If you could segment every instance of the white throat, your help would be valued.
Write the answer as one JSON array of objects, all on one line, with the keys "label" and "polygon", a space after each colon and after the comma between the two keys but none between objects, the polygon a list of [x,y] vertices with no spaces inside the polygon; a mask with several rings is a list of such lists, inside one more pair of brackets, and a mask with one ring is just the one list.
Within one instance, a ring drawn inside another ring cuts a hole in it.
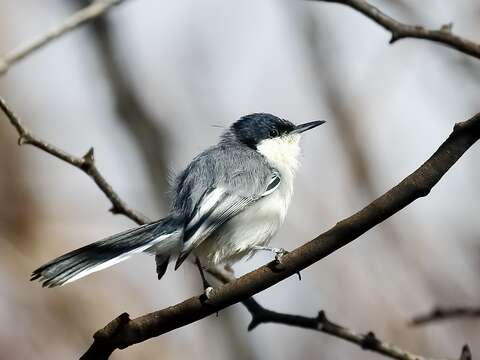
[{"label": "white throat", "polygon": [[262,140],[257,146],[257,151],[263,155],[273,167],[275,167],[280,172],[282,179],[288,182],[292,182],[299,164],[300,146],[300,134],[292,134],[270,139]]}]

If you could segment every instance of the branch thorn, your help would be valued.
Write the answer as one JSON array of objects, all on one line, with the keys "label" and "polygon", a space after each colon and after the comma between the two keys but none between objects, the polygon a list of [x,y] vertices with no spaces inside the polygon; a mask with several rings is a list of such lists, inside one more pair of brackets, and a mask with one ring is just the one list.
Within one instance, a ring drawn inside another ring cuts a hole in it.
[{"label": "branch thorn", "polygon": [[397,31],[392,30],[391,35],[391,37],[389,41],[389,44],[392,44],[401,38],[400,32],[399,34]]},{"label": "branch thorn", "polygon": [[361,345],[362,349],[372,349],[376,346],[377,346],[379,342],[375,335],[372,331],[371,331],[367,333],[367,334],[364,338]]},{"label": "branch thorn", "polygon": [[113,206],[108,210],[113,214],[118,214],[122,213],[120,209],[116,206],[115,205]]},{"label": "branch thorn", "polygon": [[461,356],[460,355],[460,360],[472,360],[472,355],[469,347],[468,344],[465,344],[462,349]]},{"label": "branch thorn", "polygon": [[[251,321],[248,326],[247,329],[248,331],[252,331],[254,329],[260,324],[261,324],[261,320],[259,320],[259,316],[255,314],[255,316],[252,312],[252,317]],[[463,360],[462,358],[461,360]]]},{"label": "branch thorn", "polygon": [[[29,140],[27,134],[21,134],[18,139],[18,145],[21,146],[25,144],[28,144]],[[1,71],[1,67],[0,69]]]},{"label": "branch thorn", "polygon": [[441,26],[440,31],[442,32],[451,33],[453,28],[453,22],[452,22],[445,24]]},{"label": "branch thorn", "polygon": [[91,164],[95,163],[94,162],[94,149],[92,146],[83,157],[83,160],[88,163]]}]

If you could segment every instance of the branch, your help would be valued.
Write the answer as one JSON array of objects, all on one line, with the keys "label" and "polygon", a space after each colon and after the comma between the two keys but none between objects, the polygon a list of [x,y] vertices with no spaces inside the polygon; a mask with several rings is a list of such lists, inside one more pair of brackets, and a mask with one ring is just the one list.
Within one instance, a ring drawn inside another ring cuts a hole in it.
[{"label": "branch", "polygon": [[[128,133],[136,143],[145,161],[147,170],[159,203],[165,204],[168,191],[168,158],[167,133],[161,123],[146,105],[144,100],[135,89],[135,84],[130,75],[130,69],[125,62],[125,58],[119,50],[114,36],[115,23],[110,20],[107,14],[98,18],[89,27],[91,39],[97,53],[99,61],[105,76],[119,121],[128,129]],[[90,0],[79,0],[82,3]]]},{"label": "branch", "polygon": [[476,318],[480,317],[480,307],[458,307],[448,308],[436,307],[428,313],[416,316],[410,321],[410,325],[415,326],[423,325],[438,321],[455,319],[460,318]]},{"label": "branch", "polygon": [[244,301],[250,297],[272,286],[318,261],[344,246],[396,213],[417,199],[426,196],[442,177],[473,144],[480,138],[480,113],[469,120],[455,125],[454,129],[448,138],[430,158],[414,172],[397,185],[363,209],[346,219],[339,222],[332,228],[311,241],[283,256],[280,263],[274,261],[212,291],[208,300],[204,295],[193,297],[173,306],[132,319],[125,313],[105,327],[94,334],[94,342],[81,359],[105,359],[116,349],[121,349],[157,336],[199,320],[217,312],[233,304]]},{"label": "branch", "polygon": [[148,218],[128,206],[113,189],[111,185],[107,182],[96,166],[94,156],[94,149],[90,148],[84,156],[78,157],[72,155],[34,135],[23,125],[21,121],[7,105],[4,100],[0,96],[0,108],[5,114],[14,128],[15,128],[19,136],[18,143],[20,145],[28,144],[38,148],[78,168],[88,175],[96,184],[110,201],[112,205],[111,212],[115,214],[121,214],[127,216],[138,224],[143,224],[150,221]]},{"label": "branch", "polygon": [[[363,349],[382,354],[389,358],[401,360],[427,360],[428,358],[413,354],[401,349],[394,345],[389,344],[378,339],[372,331],[365,334],[361,334],[339,325],[329,320],[326,316],[324,311],[320,311],[316,317],[308,317],[281,313],[266,309],[252,298],[244,302],[244,304],[252,315],[252,320],[248,327],[249,332],[261,324],[270,323],[281,324],[313,330],[325,333],[358,345]],[[466,344],[462,350],[462,354],[470,350]]]},{"label": "branch", "polygon": [[0,76],[6,73],[12,65],[46,45],[52,41],[73,30],[101,15],[114,6],[119,4],[125,0],[96,0],[89,5],[75,13],[56,26],[51,29],[36,39],[14,50],[0,58]]},{"label": "branch", "polygon": [[422,26],[404,24],[384,13],[376,7],[363,0],[312,0],[317,1],[336,3],[342,4],[350,7],[358,11],[378,24],[391,33],[391,38],[389,42],[391,44],[401,39],[410,38],[422,39],[436,42],[476,58],[480,60],[480,44],[456,35],[452,33],[453,23],[443,25],[439,30],[431,30],[427,29]]},{"label": "branch", "polygon": [[[242,303],[250,313],[252,317],[251,321],[248,327],[248,332],[254,329],[261,324],[272,323],[281,324],[313,330],[325,333],[358,345],[363,349],[382,354],[390,358],[402,360],[427,360],[427,358],[412,354],[393,345],[384,342],[378,339],[372,331],[365,334],[360,334],[351,330],[334,323],[327,319],[324,311],[320,311],[316,317],[307,317],[276,312],[262,307],[253,297],[243,301]],[[217,267],[213,269],[207,271],[224,284],[236,280],[233,275]],[[469,350],[467,345],[465,345],[463,351]]]}]

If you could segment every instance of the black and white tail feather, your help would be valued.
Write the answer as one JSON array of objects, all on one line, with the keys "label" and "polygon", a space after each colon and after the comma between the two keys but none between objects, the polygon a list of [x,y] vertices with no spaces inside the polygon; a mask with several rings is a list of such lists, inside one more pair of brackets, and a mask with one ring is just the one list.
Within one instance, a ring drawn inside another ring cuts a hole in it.
[{"label": "black and white tail feather", "polygon": [[[156,248],[152,253],[170,252],[175,245],[176,240],[168,241],[169,237],[174,237],[178,227],[175,221],[170,218],[165,218],[109,237],[80,248],[63,255],[49,262],[35,270],[32,274],[30,280],[37,280],[41,281],[43,287],[53,287],[60,286],[79,279],[94,272],[99,271],[116,264],[124,260],[137,253],[146,252],[151,248]],[[168,256],[163,259],[168,263]],[[162,266],[157,262],[158,266]]]}]

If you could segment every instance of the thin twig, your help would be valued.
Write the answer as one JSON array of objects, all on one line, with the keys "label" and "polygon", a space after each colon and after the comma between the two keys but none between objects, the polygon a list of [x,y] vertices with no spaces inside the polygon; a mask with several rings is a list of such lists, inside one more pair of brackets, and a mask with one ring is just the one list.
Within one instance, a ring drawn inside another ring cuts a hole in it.
[{"label": "thin twig", "polygon": [[0,58],[0,75],[6,73],[12,65],[16,63],[40,48],[48,44],[54,40],[88,22],[104,13],[112,7],[121,3],[126,0],[96,0],[89,5],[75,13],[39,37],[14,50]]},{"label": "thin twig", "polygon": [[[377,338],[373,332],[369,332],[365,334],[361,334],[341,326],[327,319],[324,311],[320,311],[316,317],[309,317],[280,313],[265,308],[261,305],[252,297],[241,302],[253,317],[248,327],[248,331],[255,329],[259,324],[274,323],[309,329],[325,333],[358,345],[363,349],[382,354],[390,358],[402,360],[427,360],[427,358],[413,354],[401,349],[394,345],[382,341]],[[233,275],[217,267],[206,270],[223,284],[236,280]]]},{"label": "thin twig", "polygon": [[272,323],[281,324],[313,330],[325,333],[358,345],[364,350],[368,350],[385,355],[387,357],[400,360],[428,360],[425,357],[413,354],[401,349],[394,345],[379,340],[373,332],[369,332],[365,334],[358,333],[354,331],[339,325],[329,320],[324,311],[320,311],[316,317],[308,317],[281,313],[266,309],[252,298],[244,303],[252,316],[252,319],[248,327],[249,332],[261,324]]},{"label": "thin twig", "polygon": [[471,319],[480,317],[480,307],[454,307],[450,308],[442,307],[436,307],[428,313],[415,316],[410,322],[409,325],[416,326],[428,324],[434,322],[445,320],[460,319]]},{"label": "thin twig", "polygon": [[[94,20],[88,28],[91,39],[99,58],[111,96],[118,119],[127,129],[129,134],[137,145],[144,159],[149,176],[159,203],[166,204],[168,189],[168,162],[169,148],[167,144],[167,133],[161,124],[165,122],[149,109],[143,97],[138,94],[135,88],[135,83],[130,75],[132,68],[126,65],[126,60],[119,50],[114,34],[115,24],[109,17],[109,13]],[[81,4],[89,0],[80,0]],[[129,46],[122,40],[123,46]]]},{"label": "thin twig", "polygon": [[131,208],[125,203],[113,189],[111,185],[107,182],[96,166],[94,156],[94,149],[90,148],[84,156],[80,157],[74,156],[34,135],[23,125],[21,121],[9,107],[4,100],[0,96],[0,108],[5,114],[14,128],[15,128],[19,136],[18,143],[20,145],[28,144],[38,148],[50,154],[55,157],[76,167],[88,175],[97,185],[110,201],[112,205],[110,211],[115,214],[121,214],[127,216],[138,224],[143,224],[150,221],[148,218]]},{"label": "thin twig", "polygon": [[454,34],[452,31],[453,23],[443,25],[440,29],[436,30],[427,29],[422,26],[404,24],[394,19],[366,1],[362,0],[310,0],[313,1],[326,2],[343,4],[356,10],[372,20],[384,28],[391,33],[390,45],[401,39],[412,38],[423,39],[439,43],[446,46],[473,57],[480,59],[480,44],[474,42]]},{"label": "thin twig", "polygon": [[207,301],[202,295],[193,297],[173,306],[132,319],[125,313],[94,334],[94,342],[81,359],[106,359],[116,349],[122,349],[202,319],[231,305],[243,301],[293,275],[329,255],[357,238],[419,198],[427,195],[443,176],[480,137],[480,113],[469,120],[455,125],[454,129],[448,138],[426,162],[397,185],[355,214],[337,223],[334,227],[307,243],[283,256],[281,262],[274,261],[212,291]]}]

